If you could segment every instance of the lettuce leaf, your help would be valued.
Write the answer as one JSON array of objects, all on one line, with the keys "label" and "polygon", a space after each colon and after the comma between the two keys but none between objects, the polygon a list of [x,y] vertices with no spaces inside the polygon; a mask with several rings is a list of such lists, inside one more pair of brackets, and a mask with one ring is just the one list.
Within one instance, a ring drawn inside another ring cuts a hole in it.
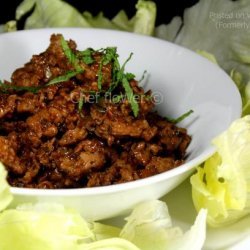
[{"label": "lettuce leaf", "polygon": [[118,238],[120,234],[121,230],[120,228],[109,225],[108,225],[101,223],[97,222],[93,222],[91,226],[91,229],[95,236],[96,241],[97,240],[101,240],[111,238]]},{"label": "lettuce leaf", "polygon": [[178,227],[172,226],[172,221],[167,208],[166,204],[161,201],[157,200],[143,203],[137,206],[130,215],[126,219],[127,222],[123,228],[120,235],[121,237],[130,241],[136,245],[143,250],[169,250],[167,249],[185,250],[189,249],[196,250],[200,250],[204,243],[206,235],[206,210],[200,210],[195,222],[191,229],[185,233]]},{"label": "lettuce leaf", "polygon": [[0,215],[0,249],[12,250],[17,249],[29,250],[33,249],[40,250],[53,250],[57,249],[64,250],[76,249],[78,241],[87,242],[94,239],[94,235],[89,228],[88,223],[76,212],[65,209],[62,205],[54,204],[39,203],[34,205],[30,204],[25,204],[14,209],[10,209],[3,211]]},{"label": "lettuce leaf", "polygon": [[84,27],[103,28],[121,30],[144,34],[147,35],[152,35],[155,27],[156,11],[156,4],[152,1],[139,0],[136,5],[136,12],[135,16],[129,19],[124,11],[122,10],[111,20],[105,17],[101,11],[96,17],[86,11],[82,14],[71,5],[61,0],[24,0],[18,7],[16,10],[16,19],[18,20],[34,8],[31,14],[27,19],[25,23],[25,29],[41,28],[48,27]]},{"label": "lettuce leaf", "polygon": [[161,39],[171,41],[169,42],[174,42],[177,35],[182,26],[183,22],[180,16],[175,16],[171,21],[170,23],[166,25],[167,24],[162,24],[155,28],[155,36]]},{"label": "lettuce leaf", "polygon": [[[217,58],[219,65],[229,73],[233,69],[242,73],[245,78],[250,79],[250,72],[249,68],[250,58],[250,23],[249,21],[250,5],[248,0],[240,0],[236,1],[228,0],[200,0],[197,4],[185,10],[184,14],[183,23],[181,30],[179,25],[173,23],[174,21],[167,25],[162,25],[158,30],[157,35],[166,39],[193,50],[204,50],[212,54]],[[161,34],[165,31],[165,35]],[[169,31],[171,26],[171,33]]]},{"label": "lettuce leaf", "polygon": [[[242,103],[242,116],[245,116],[250,114],[250,79],[248,82],[244,82],[243,77],[243,75],[239,72],[235,70],[230,71],[230,75],[232,79],[235,83],[238,88],[241,95]],[[212,62],[218,65],[217,59],[216,59],[214,55],[202,50],[197,50],[196,52],[201,55],[203,56]]]},{"label": "lettuce leaf", "polygon": [[82,244],[75,248],[71,250],[141,250],[135,246],[135,245],[128,241],[120,238],[111,238],[109,239],[103,239],[103,240],[90,243],[86,244]]},{"label": "lettuce leaf", "polygon": [[91,250],[105,249],[114,250],[139,250],[134,244],[124,239],[118,238],[120,230],[121,229],[99,223],[90,223],[84,220],[78,213],[59,204],[55,203],[39,203],[35,204],[23,204],[14,209],[7,209],[0,214],[0,249],[11,250],[15,249],[30,250],[36,249],[37,250]]},{"label": "lettuce leaf", "polygon": [[193,202],[198,212],[202,208],[206,208],[208,211],[207,221],[209,225],[216,227],[227,225],[236,221],[250,213],[250,154],[250,117],[249,115],[233,122],[229,129],[224,132],[213,140],[213,144],[217,147],[217,153],[210,158],[202,165],[198,169],[196,174],[191,177],[192,191]]},{"label": "lettuce leaf", "polygon": [[[230,74],[232,79],[233,79],[237,86],[240,92],[242,100],[242,116],[249,115],[250,113],[250,78],[246,83],[243,79],[243,77],[241,73],[234,70],[232,70]],[[250,71],[250,68],[249,69]]]},{"label": "lettuce leaf", "polygon": [[151,35],[153,34],[155,25],[156,15],[156,5],[153,1],[149,1],[139,0],[136,5],[137,12],[134,18],[133,32],[142,34]]},{"label": "lettuce leaf", "polygon": [[0,161],[0,212],[6,208],[11,202],[13,198],[13,197],[10,191],[9,185],[6,180],[7,173],[4,167]]},{"label": "lettuce leaf", "polygon": [[32,14],[28,17],[25,23],[25,29],[41,28],[48,27],[72,27],[70,26],[79,27],[90,27],[90,25],[84,18],[81,13],[80,13],[73,7],[69,4],[60,0],[24,0],[18,7],[16,10],[16,19],[18,20],[28,12],[34,7]]},{"label": "lettuce leaf", "polygon": [[179,17],[174,17],[168,25],[163,24],[156,28],[155,36],[173,42],[197,52],[217,64],[229,74],[239,88],[241,94],[243,107],[242,116],[250,114],[250,21],[250,5],[248,0],[240,0],[236,1],[228,0],[200,0],[197,4],[185,10],[183,20]]},{"label": "lettuce leaf", "polygon": [[206,58],[210,61],[217,65],[218,65],[218,64],[217,60],[213,54],[206,52],[208,51],[200,50],[196,50],[197,53]]},{"label": "lettuce leaf", "polygon": [[194,224],[189,231],[183,233],[181,229],[177,227],[173,227],[167,206],[164,202],[157,200],[153,200],[140,204],[134,208],[131,214],[126,218],[127,222],[123,228],[120,228],[96,222],[87,222],[75,211],[56,203],[48,203],[26,204],[19,205],[16,209],[7,209],[0,213],[0,249],[11,250],[15,249],[30,250],[84,250],[106,250],[156,250],[161,249],[166,250],[170,249],[187,250],[187,249],[200,250],[205,240],[206,228],[206,210],[201,210],[198,215]]}]

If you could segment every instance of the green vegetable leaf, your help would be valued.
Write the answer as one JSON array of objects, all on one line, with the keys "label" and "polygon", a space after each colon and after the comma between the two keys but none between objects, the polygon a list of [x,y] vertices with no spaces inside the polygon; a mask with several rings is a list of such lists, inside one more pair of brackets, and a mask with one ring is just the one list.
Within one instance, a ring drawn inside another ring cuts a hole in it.
[{"label": "green vegetable leaf", "polygon": [[80,114],[81,115],[82,115],[82,111],[85,99],[84,98],[83,93],[81,93],[80,96],[78,103],[78,111]]},{"label": "green vegetable leaf", "polygon": [[11,194],[9,186],[6,180],[7,173],[2,163],[0,161],[0,212],[5,209],[11,202],[13,198],[12,194]]},{"label": "green vegetable leaf", "polygon": [[94,242],[86,244],[82,244],[76,249],[79,250],[141,250],[135,246],[135,245],[128,241],[120,238],[109,238],[111,239],[106,239],[99,241]]},{"label": "green vegetable leaf", "polygon": [[79,53],[82,58],[83,62],[86,64],[92,64],[94,61],[93,57],[92,56],[92,55],[94,51],[92,48],[89,48],[83,51],[80,51]]},{"label": "green vegetable leaf", "polygon": [[234,81],[240,92],[242,100],[242,116],[249,115],[250,113],[250,78],[246,83],[243,79],[243,75],[235,70],[232,70],[230,74],[231,77]]},{"label": "green vegetable leaf", "polygon": [[19,20],[28,12],[30,12],[35,5],[36,4],[36,0],[26,0],[24,1],[20,4],[16,10],[16,19]]},{"label": "green vegetable leaf", "polygon": [[122,74],[123,72],[124,74],[125,67],[128,62],[129,62],[133,55],[133,53],[130,53],[129,57],[126,59],[122,66],[120,70]]},{"label": "green vegetable leaf", "polygon": [[149,1],[139,0],[136,5],[137,12],[134,18],[134,25],[133,30],[135,33],[139,33],[144,34],[153,35],[155,26],[156,14],[156,5],[153,1]]},{"label": "green vegetable leaf", "polygon": [[149,1],[139,0],[136,5],[136,15],[129,19],[125,11],[121,10],[112,20],[110,20],[104,16],[101,11],[97,16],[94,16],[90,13],[86,11],[83,14],[84,17],[92,27],[104,28],[120,30],[128,31],[148,35],[152,35],[154,32],[156,16],[156,5],[153,1]]},{"label": "green vegetable leaf", "polygon": [[0,33],[2,33],[6,31],[5,29],[5,25],[1,24],[0,27]]},{"label": "green vegetable leaf", "polygon": [[16,10],[16,19],[18,20],[32,9],[33,6],[35,6],[33,11],[30,15],[25,22],[25,29],[29,29],[49,27],[89,27],[91,26],[83,16],[73,7],[69,4],[63,1],[59,0],[42,0],[44,1],[36,0],[24,0],[18,7]]},{"label": "green vegetable leaf", "polygon": [[104,50],[104,54],[102,59],[103,61],[103,65],[108,65],[106,64],[113,62],[117,57],[118,59],[117,48],[115,47],[108,47]]},{"label": "green vegetable leaf", "polygon": [[29,92],[36,93],[43,87],[39,86],[17,86],[9,84],[7,84],[3,83],[0,79],[0,92],[7,93],[8,93],[9,90],[20,91],[27,91]]},{"label": "green vegetable leaf", "polygon": [[213,62],[213,63],[218,65],[218,64],[217,60],[213,54],[206,52],[208,51],[200,50],[196,50],[197,53],[206,58],[210,61]]},{"label": "green vegetable leaf", "polygon": [[193,110],[189,110],[189,111],[183,114],[177,118],[173,119],[166,117],[167,120],[172,123],[176,124],[182,121],[194,112]]},{"label": "green vegetable leaf", "polygon": [[[224,132],[213,140],[213,143],[216,147],[217,153],[211,157],[204,163],[202,168],[198,167],[196,174],[191,177],[192,191],[193,202],[197,210],[204,208],[208,210],[207,222],[212,226],[216,227],[228,225],[236,221],[250,213],[250,159],[249,155],[250,145],[250,117],[249,115],[233,122],[229,129]],[[203,182],[205,175],[206,183]]]},{"label": "green vegetable leaf", "polygon": [[[222,68],[229,73],[233,69],[243,74],[243,76],[250,80],[250,72],[249,68],[250,58],[250,51],[249,47],[250,41],[250,27],[249,20],[250,6],[248,1],[242,0],[235,1],[221,0],[200,0],[197,4],[185,10],[183,21],[175,17],[169,25],[161,25],[157,32],[160,37],[178,44],[193,50],[202,50],[214,55]],[[167,35],[168,36],[164,37],[164,29]],[[171,29],[171,33],[169,33],[170,27]]]},{"label": "green vegetable leaf", "polygon": [[59,76],[54,78],[47,83],[46,86],[48,86],[60,83],[67,81],[71,80],[70,79],[78,74],[82,73],[83,71],[84,70],[80,70],[76,71],[69,71],[64,75]]},{"label": "green vegetable leaf", "polygon": [[[117,48],[115,47],[108,47],[104,49],[102,49],[99,51],[103,53],[101,61],[99,65],[98,74],[98,89],[101,90],[102,86],[102,82],[103,78],[102,69],[103,65],[107,65],[108,63],[112,63],[113,65],[113,78],[114,80],[117,73],[116,73],[120,68],[119,63],[117,57],[118,59]],[[117,85],[117,83],[114,84]]]},{"label": "green vegetable leaf", "polygon": [[97,74],[98,78],[97,82],[98,90],[101,90],[102,88],[102,82],[103,78],[102,69],[103,66],[102,61],[99,65],[98,73]]},{"label": "green vegetable leaf", "polygon": [[[6,24],[5,22],[4,28],[3,26],[5,32],[10,32],[17,31],[17,22],[15,20],[12,20],[8,21]],[[0,32],[1,34],[1,30]]]},{"label": "green vegetable leaf", "polygon": [[91,224],[91,229],[95,236],[96,241],[97,240],[101,240],[111,238],[115,238],[119,237],[121,230],[121,228],[109,225],[104,224],[99,222],[94,222],[92,223]]},{"label": "green vegetable leaf", "polygon": [[131,108],[135,117],[137,117],[139,112],[139,106],[138,102],[137,102],[132,89],[129,83],[129,82],[126,77],[123,77],[122,81],[122,85],[125,90],[126,96],[131,106]]},{"label": "green vegetable leaf", "polygon": [[63,49],[64,53],[68,60],[69,60],[70,64],[72,64],[77,71],[79,71],[83,70],[79,64],[79,61],[77,57],[73,51],[72,51],[67,42],[62,35],[61,41],[61,45]]},{"label": "green vegetable leaf", "polygon": [[111,20],[105,17],[103,13],[104,12],[100,12],[95,16],[93,16],[90,12],[86,11],[83,12],[83,17],[91,26],[92,27],[108,29],[111,29],[118,30],[122,28],[120,27],[113,22],[113,20]]},{"label": "green vegetable leaf", "polygon": [[25,29],[29,29],[49,27],[92,27],[113,29],[130,31],[147,35],[153,34],[156,16],[156,4],[152,1],[139,0],[136,6],[136,14],[130,20],[123,9],[111,20],[105,17],[101,11],[96,17],[84,10],[83,14],[79,13],[73,6],[61,0],[23,0],[16,10],[16,19],[19,20],[25,15],[29,13],[34,6],[34,9],[25,22]]},{"label": "green vegetable leaf", "polygon": [[174,250],[172,249],[185,250],[189,249],[196,250],[200,250],[204,244],[206,233],[206,210],[201,210],[198,215],[194,224],[188,232],[183,233],[181,229],[172,225],[172,221],[165,203],[161,201],[154,200],[139,204],[126,219],[127,222],[123,228],[120,234],[121,237],[128,240],[134,244],[141,249],[146,250]]},{"label": "green vegetable leaf", "polygon": [[94,235],[90,229],[88,223],[77,213],[73,211],[65,209],[62,205],[51,203],[39,203],[34,205],[30,204],[25,204],[21,205],[15,209],[10,209],[3,211],[0,215],[0,249],[13,250],[11,249],[40,250],[56,250],[54,249],[67,250],[77,249],[78,241],[86,243],[94,239]]}]

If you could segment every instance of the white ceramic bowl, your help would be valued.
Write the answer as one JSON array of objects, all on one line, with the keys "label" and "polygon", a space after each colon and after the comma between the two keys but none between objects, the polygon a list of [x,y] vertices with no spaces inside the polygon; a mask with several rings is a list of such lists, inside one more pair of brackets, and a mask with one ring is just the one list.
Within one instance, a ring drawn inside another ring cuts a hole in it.
[{"label": "white ceramic bowl", "polygon": [[179,167],[164,173],[144,179],[123,184],[103,187],[73,189],[65,190],[41,190],[17,188],[10,188],[15,197],[13,205],[25,202],[59,202],[76,209],[87,219],[99,220],[122,214],[141,201],[160,198],[178,185],[191,174],[195,167],[211,155],[215,150],[211,144],[211,140],[229,126],[233,120],[241,116],[241,99],[237,89],[228,75],[217,66],[200,56],[186,49],[159,39],[123,32],[93,29],[64,28],[62,29],[47,29],[23,31],[0,35],[0,79],[8,79],[14,69],[21,66],[30,59],[33,54],[37,54],[45,50],[49,43],[51,33],[62,33],[66,39],[72,39],[76,41],[80,50],[89,47],[97,49],[109,46],[117,46],[121,63],[127,58],[130,52],[134,53],[132,60],[128,63],[126,70],[135,73],[138,80],[146,69],[148,73],[148,77],[143,83],[146,89],[152,89],[159,102],[157,108],[162,115],[175,118],[191,109],[195,112],[178,125],[188,128],[188,133],[192,136],[192,141],[188,149],[188,155],[186,163]]}]

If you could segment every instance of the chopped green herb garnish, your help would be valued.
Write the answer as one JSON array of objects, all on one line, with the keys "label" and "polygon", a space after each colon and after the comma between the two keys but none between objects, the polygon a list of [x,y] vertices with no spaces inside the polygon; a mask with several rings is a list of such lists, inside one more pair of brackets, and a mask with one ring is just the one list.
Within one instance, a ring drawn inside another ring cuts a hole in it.
[{"label": "chopped green herb garnish", "polygon": [[4,82],[0,81],[0,92],[4,93],[7,92],[8,92],[8,90],[22,91],[26,91],[34,93],[36,93],[43,87],[39,86],[18,86],[2,83]]},{"label": "chopped green herb garnish", "polygon": [[133,90],[130,85],[129,81],[133,79],[134,79],[135,75],[131,73],[124,73],[125,67],[127,63],[132,57],[133,53],[132,52],[123,64],[121,68],[117,73],[117,80],[119,81],[121,80],[123,88],[124,88],[126,95],[131,106],[131,108],[135,117],[137,117],[139,112],[139,105],[134,95]]},{"label": "chopped green herb garnish", "polygon": [[[96,50],[89,48],[83,51],[75,52],[70,48],[68,43],[62,36],[61,41],[61,46],[66,58],[68,59],[69,63],[73,66],[75,70],[71,70],[67,72],[63,75],[58,76],[52,79],[46,84],[42,86],[34,87],[22,87],[4,84],[2,82],[0,86],[0,91],[6,91],[12,89],[18,91],[29,91],[35,93],[42,88],[68,81],[72,78],[84,71],[80,64],[81,61],[86,64],[90,64],[94,62],[93,53],[100,52],[101,54],[101,58],[99,62],[99,66],[97,74],[97,78],[98,92],[93,92],[96,96],[96,103],[104,95],[108,95],[112,96],[112,92],[120,85],[124,88],[125,93],[120,92],[117,96],[111,100],[115,103],[121,102],[122,98],[126,97],[131,107],[134,116],[137,117],[139,112],[139,105],[134,94],[131,86],[130,85],[130,81],[134,79],[135,75],[131,73],[125,73],[125,67],[127,63],[132,57],[133,53],[131,53],[121,67],[118,60],[117,47],[108,47],[104,49]],[[112,66],[112,80],[108,90],[102,90],[103,78],[103,66],[109,64],[109,62]],[[85,96],[81,95],[79,100],[78,107],[79,111],[83,109],[84,97]]]},{"label": "chopped green herb garnish", "polygon": [[180,122],[190,115],[190,114],[194,112],[193,110],[189,110],[189,111],[185,113],[179,117],[175,119],[171,119],[167,117],[165,118],[170,122],[176,124]]},{"label": "chopped green herb garnish", "polygon": [[100,62],[98,71],[97,76],[98,76],[97,85],[99,90],[103,89],[102,88],[102,81],[103,77],[102,70],[103,65],[102,62]]},{"label": "chopped green herb garnish", "polygon": [[[98,75],[98,88],[101,89],[102,77],[101,69],[103,65],[107,64],[108,63],[113,63],[113,69],[112,73],[113,75],[112,79],[113,81],[110,85],[109,90],[108,88],[107,93],[111,93],[118,85],[120,83],[121,83],[125,91],[126,96],[131,106],[131,108],[135,117],[137,117],[139,112],[139,106],[134,95],[133,90],[130,85],[129,81],[135,78],[135,75],[131,73],[124,73],[125,67],[127,63],[132,57],[133,53],[132,52],[120,68],[120,65],[118,59],[118,55],[116,51],[116,48],[112,47],[105,49],[104,51],[105,53],[101,61],[99,70]],[[118,96],[113,99],[114,100],[112,101],[116,103],[120,101],[122,96]]]},{"label": "chopped green herb garnish", "polygon": [[80,96],[78,104],[78,110],[80,113],[81,114],[84,102],[84,98],[82,94],[80,94]]},{"label": "chopped green herb garnish", "polygon": [[130,53],[130,55],[129,56],[123,64],[120,71],[123,73],[125,69],[125,67],[129,60],[132,58],[133,54],[134,53]]},{"label": "chopped green herb garnish", "polygon": [[125,77],[123,77],[122,82],[123,87],[125,90],[126,95],[129,102],[131,106],[131,108],[135,117],[137,117],[139,112],[139,106],[136,100],[132,89],[127,78]]},{"label": "chopped green herb garnish", "polygon": [[147,73],[147,71],[145,69],[140,79],[139,81],[138,79],[138,82],[142,82],[144,80],[145,76]]},{"label": "chopped green herb garnish", "polygon": [[93,57],[92,56],[92,55],[94,51],[92,48],[89,48],[83,51],[79,52],[79,54],[82,58],[82,61],[86,64],[92,64],[94,61]]},{"label": "chopped green herb garnish", "polygon": [[61,40],[61,45],[64,53],[68,60],[69,60],[70,64],[72,64],[77,71],[80,70],[82,70],[81,66],[79,65],[79,61],[76,55],[75,54],[68,45],[67,41],[62,37]]},{"label": "chopped green herb garnish", "polygon": [[144,93],[143,97],[146,99],[144,100],[151,101],[155,98],[151,95],[147,94],[145,95]]},{"label": "chopped green herb garnish", "polygon": [[48,82],[46,85],[47,86],[53,85],[59,83],[67,81],[71,80],[70,79],[78,74],[83,72],[83,70],[78,70],[80,71],[69,71],[64,75],[56,77]]},{"label": "chopped green herb garnish", "polygon": [[117,59],[118,55],[116,52],[116,47],[108,47],[105,49],[103,49],[99,51],[103,53],[102,58],[99,65],[98,74],[98,81],[97,79],[98,89],[101,90],[102,88],[102,84],[103,76],[102,71],[103,65],[107,65],[109,63],[113,63],[113,76],[115,76],[115,70],[118,65],[119,68],[119,63]]},{"label": "chopped green herb garnish", "polygon": [[111,61],[115,61],[113,60],[118,57],[117,52],[117,51],[116,47],[108,47],[104,50],[104,54],[102,59],[103,61],[103,65],[108,65],[106,64],[113,62]]},{"label": "chopped green herb garnish", "polygon": [[125,76],[128,81],[129,81],[135,78],[135,75],[131,73],[126,73]]}]

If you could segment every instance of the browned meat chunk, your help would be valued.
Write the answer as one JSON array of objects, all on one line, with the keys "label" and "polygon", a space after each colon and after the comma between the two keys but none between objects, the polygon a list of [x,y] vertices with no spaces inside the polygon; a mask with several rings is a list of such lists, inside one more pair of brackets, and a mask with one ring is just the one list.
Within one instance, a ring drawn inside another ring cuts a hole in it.
[{"label": "browned meat chunk", "polygon": [[11,116],[14,111],[16,107],[16,95],[7,95],[4,94],[0,95],[0,118],[4,118],[6,116]]},{"label": "browned meat chunk", "polygon": [[[74,41],[65,41],[61,34],[52,34],[50,44],[46,51],[32,57],[30,61],[20,68],[15,70],[11,78],[11,82],[4,81],[0,86],[0,160],[6,167],[8,171],[8,181],[12,186],[34,188],[68,188],[89,187],[109,185],[132,181],[161,173],[178,166],[184,162],[185,153],[191,139],[186,130],[171,123],[153,111],[154,103],[150,90],[146,92],[134,78],[132,74],[126,73],[117,60],[118,56],[114,48],[108,48],[95,51],[91,49],[79,51]],[[138,97],[131,102],[131,92],[134,97]]]},{"label": "browned meat chunk", "polygon": [[19,158],[16,154],[16,149],[14,145],[6,138],[2,136],[0,136],[0,149],[1,147],[0,154],[0,161],[6,166],[7,170],[15,174],[22,174],[24,173],[26,169],[24,165],[21,162]]}]

